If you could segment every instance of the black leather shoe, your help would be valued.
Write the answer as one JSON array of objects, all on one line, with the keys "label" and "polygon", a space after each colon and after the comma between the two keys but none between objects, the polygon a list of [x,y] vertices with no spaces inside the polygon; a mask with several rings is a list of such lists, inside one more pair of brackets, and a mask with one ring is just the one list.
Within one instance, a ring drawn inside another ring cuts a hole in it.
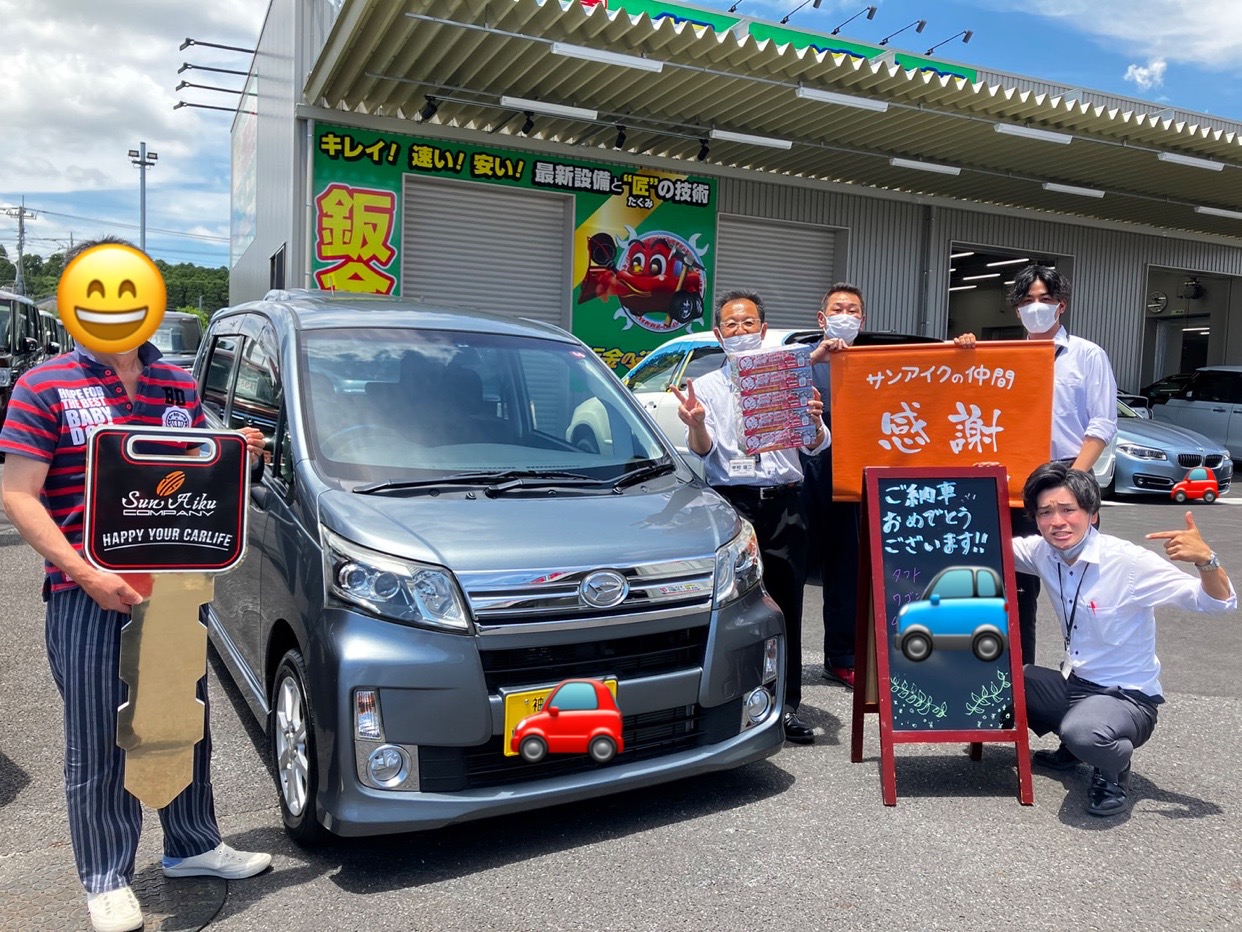
[{"label": "black leather shoe", "polygon": [[1097,768],[1094,772],[1089,790],[1087,812],[1093,816],[1104,817],[1119,815],[1127,811],[1130,805],[1127,795],[1127,791],[1131,768],[1127,765],[1120,775],[1117,782],[1107,781]]},{"label": "black leather shoe", "polygon": [[1032,755],[1032,763],[1044,768],[1061,771],[1074,769],[1080,764],[1080,760],[1069,751],[1063,743],[1055,751],[1039,750]]},{"label": "black leather shoe", "polygon": [[812,744],[815,738],[813,729],[802,722],[795,712],[786,712],[783,718],[784,735],[787,741],[802,744]]}]

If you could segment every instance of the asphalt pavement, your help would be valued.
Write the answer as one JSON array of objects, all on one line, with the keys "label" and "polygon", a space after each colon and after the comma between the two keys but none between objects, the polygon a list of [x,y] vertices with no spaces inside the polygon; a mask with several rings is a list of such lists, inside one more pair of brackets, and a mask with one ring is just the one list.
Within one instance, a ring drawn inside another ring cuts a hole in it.
[{"label": "asphalt pavement", "polygon": [[[259,878],[226,884],[206,917],[180,901],[210,901],[212,890],[164,882],[147,928],[233,930],[667,930],[968,929],[1185,930],[1242,928],[1242,808],[1238,804],[1242,721],[1242,614],[1211,618],[1167,610],[1160,615],[1160,649],[1167,697],[1154,738],[1135,754],[1130,814],[1104,821],[1083,813],[1089,770],[1057,775],[1034,770],[1034,806],[1019,805],[1013,748],[988,745],[978,763],[955,745],[907,745],[896,748],[898,806],[881,803],[877,719],[868,721],[864,762],[849,763],[850,691],[821,678],[820,589],[808,586],[803,718],[819,733],[813,746],[789,746],[768,760],[726,773],[577,804],[418,834],[336,841],[316,850],[299,849],[283,832],[260,730],[214,655],[210,663],[216,807],[228,843],[274,853],[274,869]],[[75,880],[62,792],[60,704],[44,656],[39,560],[0,516],[0,617],[7,635],[0,674],[0,929],[88,929],[83,893]],[[1191,509],[1237,583],[1242,577],[1242,509],[1228,499]],[[1159,501],[1105,506],[1104,530],[1138,541],[1146,531],[1184,526],[1185,508]],[[149,812],[136,864],[142,881],[153,885],[161,850],[158,818]],[[1055,665],[1061,648],[1051,608],[1041,602],[1038,660]],[[1055,741],[1033,739],[1033,747],[1055,747]]]}]

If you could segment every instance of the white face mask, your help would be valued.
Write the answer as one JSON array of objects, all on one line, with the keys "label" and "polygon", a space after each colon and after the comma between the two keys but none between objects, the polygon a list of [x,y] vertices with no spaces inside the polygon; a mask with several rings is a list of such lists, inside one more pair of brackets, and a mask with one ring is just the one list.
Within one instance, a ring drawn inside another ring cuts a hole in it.
[{"label": "white face mask", "polygon": [[825,316],[824,331],[825,339],[842,339],[848,346],[853,344],[859,332],[861,324],[861,319],[847,313],[838,313]]},{"label": "white face mask", "polygon": [[753,350],[761,348],[763,337],[761,333],[749,333],[724,338],[723,346],[727,354],[732,354]]},{"label": "white face mask", "polygon": [[1054,327],[1057,321],[1059,305],[1058,303],[1038,302],[1020,306],[1018,310],[1021,321],[1028,333],[1035,334],[1046,333]]}]

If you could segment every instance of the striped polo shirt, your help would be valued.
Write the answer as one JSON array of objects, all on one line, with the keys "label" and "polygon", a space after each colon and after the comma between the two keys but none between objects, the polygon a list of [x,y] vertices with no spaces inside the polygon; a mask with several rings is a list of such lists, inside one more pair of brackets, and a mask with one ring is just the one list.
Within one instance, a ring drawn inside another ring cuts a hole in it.
[{"label": "striped polo shirt", "polygon": [[[130,425],[180,427],[201,427],[205,424],[193,378],[185,370],[160,360],[161,352],[148,341],[137,350],[143,367],[132,403],[117,373],[80,346],[45,362],[23,374],[14,387],[0,437],[0,452],[31,458],[50,464],[40,499],[73,547],[82,552],[87,432],[102,425]],[[52,591],[73,588],[76,584],[51,564],[45,565]]]}]

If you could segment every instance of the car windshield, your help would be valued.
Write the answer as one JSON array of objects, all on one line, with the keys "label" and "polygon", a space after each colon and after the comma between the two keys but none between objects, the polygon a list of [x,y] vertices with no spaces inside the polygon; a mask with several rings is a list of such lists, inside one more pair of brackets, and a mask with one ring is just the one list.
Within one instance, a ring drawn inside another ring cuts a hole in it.
[{"label": "car windshield", "polygon": [[151,338],[151,342],[163,353],[186,354],[192,355],[196,353],[201,339],[201,333],[196,321],[189,321],[181,319],[170,320],[166,318]]},{"label": "car windshield", "polygon": [[7,352],[9,348],[9,342],[11,326],[11,322],[13,315],[13,302],[7,299],[0,298],[0,351]]},{"label": "car windshield", "polygon": [[299,357],[305,426],[316,464],[326,474],[341,480],[394,485],[446,477],[459,482],[475,473],[522,477],[558,474],[565,477],[612,480],[666,458],[668,454],[627,393],[596,356],[579,345],[560,341],[479,332],[357,328],[302,331]]}]

